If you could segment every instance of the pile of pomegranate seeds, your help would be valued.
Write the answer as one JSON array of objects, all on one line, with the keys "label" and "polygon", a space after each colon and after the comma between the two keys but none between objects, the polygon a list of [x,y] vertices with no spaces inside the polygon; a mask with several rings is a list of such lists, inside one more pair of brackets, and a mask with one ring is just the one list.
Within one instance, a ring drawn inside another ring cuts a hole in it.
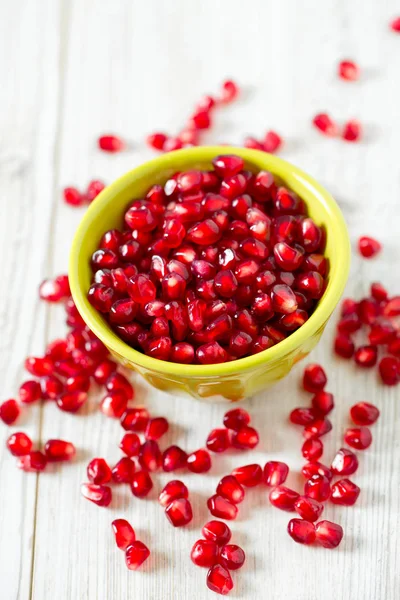
[{"label": "pile of pomegranate seeds", "polygon": [[[153,186],[144,198],[132,201],[124,215],[125,229],[106,231],[92,257],[93,281],[88,293],[88,300],[107,320],[116,333],[128,344],[154,358],[181,363],[214,364],[234,360],[265,350],[289,335],[307,320],[324,291],[327,266],[323,253],[324,235],[322,230],[307,214],[304,202],[294,193],[284,187],[279,187],[270,173],[265,171],[253,174],[245,170],[243,158],[233,155],[221,155],[213,160],[214,171],[204,172],[195,170],[174,174],[163,187]],[[243,445],[239,433],[232,441],[233,445]]]},{"label": "pile of pomegranate seeds", "polygon": [[102,181],[98,180],[93,180],[89,182],[89,183],[85,191],[81,192],[75,187],[68,187],[64,188],[63,193],[64,201],[68,204],[72,206],[81,206],[88,203],[92,202],[97,196],[105,187],[105,185]]},{"label": "pile of pomegranate seeds", "polygon": [[[337,333],[334,343],[334,352],[342,358],[354,358],[355,363],[362,368],[373,368],[377,363],[380,378],[385,385],[397,385],[400,380],[400,296],[389,297],[387,290],[379,283],[372,283],[369,296],[358,301],[351,299],[345,299],[342,303],[341,317],[337,325]],[[358,340],[361,335],[366,342],[356,348],[354,339],[357,335]]]}]

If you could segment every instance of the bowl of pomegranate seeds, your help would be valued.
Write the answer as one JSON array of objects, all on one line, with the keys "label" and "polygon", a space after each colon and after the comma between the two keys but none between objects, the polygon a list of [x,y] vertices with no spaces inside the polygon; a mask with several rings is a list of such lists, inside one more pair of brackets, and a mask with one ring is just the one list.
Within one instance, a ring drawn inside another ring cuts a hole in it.
[{"label": "bowl of pomegranate seeds", "polygon": [[308,354],[318,342],[327,321],[341,297],[347,278],[350,259],[350,245],[343,216],[330,194],[308,175],[280,158],[256,150],[224,147],[198,147],[167,153],[131,171],[103,190],[89,207],[76,233],[71,251],[69,276],[73,298],[85,322],[121,363],[139,372],[151,384],[159,389],[210,400],[221,399],[236,401],[252,395],[285,376],[296,362]]}]

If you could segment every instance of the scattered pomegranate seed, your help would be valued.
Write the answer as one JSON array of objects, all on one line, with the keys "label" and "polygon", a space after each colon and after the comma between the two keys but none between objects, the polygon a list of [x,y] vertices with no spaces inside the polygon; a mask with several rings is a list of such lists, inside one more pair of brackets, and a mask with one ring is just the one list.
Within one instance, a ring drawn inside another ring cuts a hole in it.
[{"label": "scattered pomegranate seed", "polygon": [[341,479],[332,485],[332,489],[331,500],[334,504],[338,504],[348,506],[354,505],[360,493],[360,488],[355,484],[348,479]]},{"label": "scattered pomegranate seed", "polygon": [[269,499],[272,505],[282,510],[291,512],[295,510],[295,504],[298,499],[300,495],[296,492],[282,485],[272,488],[269,495]]},{"label": "scattered pomegranate seed", "polygon": [[355,361],[359,366],[368,368],[372,367],[376,364],[377,360],[377,347],[370,345],[368,346],[362,346],[355,351],[354,358]]},{"label": "scattered pomegranate seed", "polygon": [[235,519],[238,513],[237,506],[222,496],[216,494],[207,500],[207,505],[210,512],[213,516],[227,520],[231,520]]},{"label": "scattered pomegranate seed", "polygon": [[363,236],[359,238],[358,244],[358,248],[361,255],[365,258],[372,258],[381,251],[382,245],[378,241],[371,237]]},{"label": "scattered pomegranate seed", "polygon": [[235,570],[240,569],[243,565],[245,561],[245,554],[243,550],[240,546],[233,544],[227,544],[222,547],[220,553],[220,557],[219,561],[221,565],[227,569],[231,570]]},{"label": "scattered pomegranate seed", "polygon": [[127,400],[124,392],[114,391],[109,393],[101,400],[100,407],[103,414],[109,417],[116,418],[120,418],[125,412],[127,408]]},{"label": "scattered pomegranate seed", "polygon": [[332,394],[322,390],[316,393],[312,399],[312,406],[316,414],[320,415],[324,415],[328,414],[333,410],[334,406],[334,399]]},{"label": "scattered pomegranate seed", "polygon": [[239,93],[239,89],[237,84],[232,80],[227,80],[222,83],[221,98],[221,102],[225,103],[229,103],[233,101],[237,97]]},{"label": "scattered pomegranate seed", "polygon": [[202,567],[211,567],[218,562],[219,551],[219,547],[215,541],[207,540],[200,539],[194,543],[190,554],[192,562],[196,565]]},{"label": "scattered pomegranate seed", "polygon": [[138,407],[129,409],[122,415],[121,420],[121,424],[124,429],[128,431],[132,431],[141,432],[145,431],[148,421],[150,417],[148,411],[145,407]]},{"label": "scattered pomegranate seed", "polygon": [[227,595],[233,588],[233,582],[229,571],[222,566],[217,564],[210,568],[209,573],[208,571],[206,582],[209,589],[219,594],[223,595]]},{"label": "scattered pomegranate seed", "polygon": [[327,377],[324,370],[320,365],[316,364],[309,364],[305,369],[303,375],[303,387],[306,391],[310,392],[315,393],[323,389],[327,382]]},{"label": "scattered pomegranate seed", "polygon": [[246,487],[254,487],[260,484],[262,480],[263,473],[260,465],[256,464],[251,464],[233,469],[232,474],[238,482],[242,485]]},{"label": "scattered pomegranate seed", "polygon": [[28,357],[25,361],[25,369],[33,375],[39,377],[50,374],[54,371],[54,366],[53,361],[46,357],[41,358],[33,357]]},{"label": "scattered pomegranate seed", "polygon": [[344,358],[350,358],[353,356],[355,349],[354,342],[345,334],[341,333],[336,336],[334,344],[334,349],[336,354]]},{"label": "scattered pomegranate seed", "polygon": [[339,475],[349,475],[354,473],[358,468],[358,460],[356,455],[352,451],[345,448],[341,448],[337,453],[334,458],[331,465],[331,469],[334,474]]},{"label": "scattered pomegranate seed", "polygon": [[328,114],[324,113],[320,113],[313,118],[313,122],[314,126],[327,136],[335,137],[338,133],[338,128],[334,121],[330,118]]},{"label": "scattered pomegranate seed", "polygon": [[289,417],[290,421],[294,424],[305,426],[312,424],[316,419],[316,415],[313,409],[304,407],[305,408],[300,407],[292,410]]},{"label": "scattered pomegranate seed", "polygon": [[275,132],[271,130],[266,133],[264,139],[263,144],[263,148],[265,152],[273,153],[277,151],[281,147],[282,143],[282,138]]},{"label": "scattered pomegranate seed", "polygon": [[302,468],[302,473],[306,479],[310,479],[313,475],[318,474],[325,476],[330,482],[333,477],[333,473],[329,468],[317,461],[313,461],[315,462],[310,462],[305,464]]},{"label": "scattered pomegranate seed", "polygon": [[356,425],[368,426],[376,422],[379,417],[380,413],[379,409],[373,405],[366,402],[360,402],[350,408],[350,414],[351,418]]},{"label": "scattered pomegranate seed", "polygon": [[302,544],[313,544],[316,538],[316,534],[315,527],[313,523],[306,520],[294,518],[289,521],[287,530],[289,534],[295,542]]},{"label": "scattered pomegranate seed", "polygon": [[127,432],[123,437],[119,445],[120,449],[129,457],[138,456],[141,444],[138,434],[131,432]]},{"label": "scattered pomegranate seed", "polygon": [[378,366],[381,379],[384,384],[389,385],[396,385],[400,380],[400,362],[397,358],[388,356],[381,359]]},{"label": "scattered pomegranate seed", "polygon": [[243,501],[245,493],[243,488],[241,485],[233,475],[227,475],[221,479],[217,487],[216,491],[218,495],[222,496],[227,499],[234,504],[238,504]]},{"label": "scattered pomegranate seed", "polygon": [[342,138],[347,141],[354,142],[359,141],[362,136],[362,128],[361,123],[357,120],[354,119],[347,122],[344,126],[342,133]]},{"label": "scattered pomegranate seed", "polygon": [[231,429],[235,431],[239,431],[242,427],[247,426],[250,422],[250,416],[247,411],[241,408],[237,408],[229,411],[225,414],[223,419],[223,423],[226,428]]},{"label": "scattered pomegranate seed", "polygon": [[112,478],[113,482],[118,483],[131,483],[136,468],[135,464],[129,457],[125,456],[119,460],[112,470]]},{"label": "scattered pomegranate seed", "polygon": [[204,525],[202,529],[202,534],[206,539],[214,542],[220,546],[228,543],[231,538],[231,532],[230,528],[226,524],[220,521],[212,520]]},{"label": "scattered pomegranate seed", "polygon": [[161,437],[168,431],[169,425],[168,421],[163,417],[157,417],[159,418],[154,418],[149,421],[146,428],[145,435],[146,439],[151,440],[157,440]]},{"label": "scattered pomegranate seed", "polygon": [[47,458],[42,452],[38,451],[31,451],[27,454],[19,457],[17,463],[18,468],[27,472],[39,472],[44,470],[47,464]]},{"label": "scattered pomegranate seed", "polygon": [[46,443],[44,447],[44,451],[48,461],[67,461],[73,459],[76,454],[76,449],[74,445],[70,442],[59,439],[49,439]]},{"label": "scattered pomegranate seed", "polygon": [[165,485],[159,496],[159,502],[162,506],[166,507],[174,500],[180,498],[188,498],[189,493],[187,488],[185,484],[178,480],[172,480]]},{"label": "scattered pomegranate seed", "polygon": [[264,483],[268,486],[273,486],[271,487],[279,486],[285,482],[287,478],[289,472],[289,468],[287,464],[282,462],[276,461],[270,461],[265,464],[263,473],[264,479]]},{"label": "scattered pomegranate seed", "polygon": [[331,549],[337,547],[340,543],[343,537],[343,530],[341,526],[337,524],[333,523],[329,521],[323,520],[316,524],[316,541],[321,545],[326,548],[330,548]]},{"label": "scattered pomegranate seed", "polygon": [[350,428],[345,431],[344,437],[344,441],[351,447],[359,450],[363,450],[367,448],[371,445],[372,441],[372,435],[370,431],[367,427],[358,427],[354,428]]},{"label": "scattered pomegranate seed", "polygon": [[304,492],[305,496],[321,502],[325,501],[329,498],[331,493],[331,489],[329,480],[326,476],[319,474],[315,474],[305,483]]},{"label": "scattered pomegranate seed", "polygon": [[77,188],[73,187],[67,187],[63,189],[63,195],[64,201],[68,204],[72,206],[80,206],[84,204],[85,200],[84,196]]},{"label": "scattered pomegranate seed", "polygon": [[163,150],[167,137],[164,133],[157,132],[152,134],[151,134],[147,137],[146,141],[148,145],[149,146],[157,150]]},{"label": "scattered pomegranate seed", "polygon": [[179,527],[187,525],[191,521],[193,517],[192,509],[190,501],[186,498],[177,498],[172,500],[165,509],[165,513],[167,517],[171,523],[174,527]]},{"label": "scattered pomegranate seed", "polygon": [[165,450],[162,456],[162,467],[164,471],[168,472],[176,470],[182,468],[186,467],[187,463],[187,453],[177,446],[171,446]]},{"label": "scattered pomegranate seed", "polygon": [[[56,400],[64,391],[64,385],[60,379],[54,375],[48,375],[40,378],[41,395],[44,400],[45,399]],[[71,391],[70,389],[65,391]]]},{"label": "scattered pomegranate seed", "polygon": [[102,458],[95,458],[91,460],[87,467],[87,475],[90,482],[96,484],[103,484],[107,483],[111,480],[112,474],[111,470],[109,466],[106,461]]},{"label": "scattered pomegranate seed", "polygon": [[59,408],[64,411],[69,412],[77,412],[85,403],[87,399],[87,392],[76,391],[74,392],[67,392],[58,397],[56,401]]},{"label": "scattered pomegranate seed", "polygon": [[213,452],[223,452],[230,447],[230,434],[229,430],[225,429],[213,429],[208,436],[206,442],[207,449]]},{"label": "scattered pomegranate seed", "polygon": [[138,471],[133,474],[131,484],[131,489],[133,494],[137,497],[146,497],[153,487],[153,483],[149,474],[147,471]]},{"label": "scattered pomegranate seed", "polygon": [[19,391],[18,397],[20,402],[27,403],[35,402],[41,398],[41,388],[39,382],[32,380],[28,380],[21,384]]},{"label": "scattered pomegranate seed", "polygon": [[98,138],[98,146],[101,150],[112,153],[116,153],[121,151],[125,149],[125,142],[119,137],[115,135],[110,134],[108,135],[103,135]]},{"label": "scattered pomegranate seed", "polygon": [[400,33],[400,17],[396,17],[390,23],[390,29],[396,33]]},{"label": "scattered pomegranate seed", "polygon": [[137,570],[147,559],[150,555],[150,551],[142,541],[136,540],[126,549],[125,555],[126,565],[129,570]]},{"label": "scattered pomegranate seed", "polygon": [[187,466],[189,470],[195,473],[203,473],[209,471],[211,467],[211,459],[210,455],[208,451],[204,449],[200,449],[188,455],[187,460]]},{"label": "scattered pomegranate seed", "polygon": [[9,399],[0,404],[0,418],[5,424],[10,425],[14,423],[17,419],[20,413],[20,409],[15,399]]},{"label": "scattered pomegranate seed", "polygon": [[257,431],[253,427],[245,426],[233,433],[231,442],[233,447],[240,449],[253,449],[258,445],[259,441],[259,436]]},{"label": "scattered pomegranate seed", "polygon": [[117,519],[112,522],[112,527],[115,537],[116,544],[119,549],[125,550],[135,542],[136,538],[134,530],[128,521],[124,519]]},{"label": "scattered pomegranate seed", "polygon": [[323,446],[322,442],[318,439],[311,439],[306,440],[303,444],[301,451],[304,458],[309,461],[316,461],[322,456],[323,452]]},{"label": "scattered pomegranate seed", "polygon": [[110,375],[105,384],[106,388],[109,392],[121,392],[125,395],[127,400],[132,400],[134,397],[134,391],[133,387],[126,377],[123,374],[115,372]]},{"label": "scattered pomegranate seed", "polygon": [[299,515],[303,519],[307,521],[314,522],[319,518],[322,513],[324,508],[323,504],[311,498],[304,496],[299,496],[294,505],[295,510]]},{"label": "scattered pomegranate seed", "polygon": [[97,365],[93,375],[94,380],[100,385],[104,385],[109,377],[116,371],[117,366],[115,362],[111,360],[107,359],[108,360],[103,361]]},{"label": "scattered pomegranate seed", "polygon": [[68,277],[67,275],[61,275],[53,279],[44,280],[40,285],[39,290],[39,295],[41,299],[50,302],[56,303],[67,298],[70,294],[70,291]]},{"label": "scattered pomegranate seed", "polygon": [[15,456],[23,456],[29,454],[31,450],[33,445],[31,440],[24,432],[18,432],[13,434],[8,438],[7,443],[7,447],[11,453]]},{"label": "scattered pomegranate seed", "polygon": [[305,427],[303,431],[303,436],[308,440],[318,438],[326,434],[332,430],[332,425],[328,418],[322,418],[316,420],[311,424]]},{"label": "scattered pomegranate seed", "polygon": [[139,462],[141,466],[144,470],[155,472],[161,467],[162,457],[160,449],[157,442],[153,440],[148,440],[142,444],[139,453]]},{"label": "scattered pomegranate seed", "polygon": [[347,81],[355,81],[359,79],[360,75],[360,70],[358,66],[354,61],[348,60],[344,60],[339,63],[338,68],[338,73],[339,77]]},{"label": "scattered pomegranate seed", "polygon": [[106,186],[105,185],[102,181],[97,180],[93,180],[89,182],[89,183],[85,193],[85,198],[88,202],[92,202],[103,190]]}]

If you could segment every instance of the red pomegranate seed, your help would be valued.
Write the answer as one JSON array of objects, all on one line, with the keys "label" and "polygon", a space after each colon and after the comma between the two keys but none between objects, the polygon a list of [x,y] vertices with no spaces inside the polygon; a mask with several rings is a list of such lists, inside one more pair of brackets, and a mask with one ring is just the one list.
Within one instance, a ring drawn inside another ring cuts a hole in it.
[{"label": "red pomegranate seed", "polygon": [[98,137],[98,147],[102,150],[107,152],[114,153],[119,152],[125,149],[125,142],[119,137],[115,135],[110,134],[106,135]]},{"label": "red pomegranate seed", "polygon": [[354,358],[355,361],[359,366],[368,368],[372,367],[376,364],[377,360],[377,347],[371,345],[369,346],[362,346],[355,351]]},{"label": "red pomegranate seed", "polygon": [[383,316],[375,321],[371,326],[368,336],[371,346],[387,344],[396,337],[396,330],[389,319],[385,319]]},{"label": "red pomegranate seed", "polygon": [[179,138],[175,137],[168,137],[165,142],[163,147],[163,151],[165,152],[169,152],[177,150],[182,148],[183,147],[183,143],[182,142]]},{"label": "red pomegranate seed", "polygon": [[400,33],[400,17],[395,17],[390,23],[390,29],[394,32],[396,33]]},{"label": "red pomegranate seed", "polygon": [[381,251],[382,246],[378,241],[371,237],[363,236],[359,238],[358,244],[358,248],[361,255],[365,258],[371,258]]},{"label": "red pomegranate seed", "polygon": [[381,379],[384,384],[389,385],[396,385],[400,380],[400,361],[395,357],[390,357],[388,356],[381,359],[378,366]]},{"label": "red pomegranate seed", "polygon": [[330,497],[331,491],[330,483],[328,478],[323,475],[315,474],[305,483],[304,492],[305,496],[321,502],[326,500]]},{"label": "red pomegranate seed", "polygon": [[130,544],[126,550],[125,555],[125,559],[126,565],[129,570],[137,570],[147,559],[150,555],[150,551],[144,543],[136,539],[132,544]]},{"label": "red pomegranate seed", "polygon": [[164,145],[167,138],[167,136],[163,133],[157,132],[147,136],[146,141],[148,145],[149,146],[157,150],[163,150]]},{"label": "red pomegranate seed", "polygon": [[333,484],[332,489],[331,499],[332,503],[341,505],[348,506],[354,505],[357,500],[360,493],[360,488],[355,484],[348,479],[342,479]]},{"label": "red pomegranate seed", "polygon": [[356,119],[352,119],[345,124],[342,133],[342,138],[347,141],[354,142],[359,141],[362,136],[362,127],[360,122]]},{"label": "red pomegranate seed", "polygon": [[[399,335],[389,343],[387,347],[387,351],[392,354],[399,359],[400,357],[400,335]],[[394,369],[394,373],[395,371],[397,369]]]},{"label": "red pomegranate seed", "polygon": [[341,333],[336,336],[334,344],[334,349],[336,354],[344,358],[351,358],[353,355],[355,350],[355,346],[352,340],[344,333]]},{"label": "red pomegranate seed", "polygon": [[277,264],[281,268],[286,271],[293,271],[298,269],[303,262],[304,250],[299,248],[295,248],[291,246],[285,242],[278,242],[273,249],[275,260]]},{"label": "red pomegranate seed", "polygon": [[357,310],[359,316],[362,323],[367,324],[372,324],[376,321],[379,311],[379,307],[376,301],[372,299],[367,298],[362,300],[358,305]]},{"label": "red pomegranate seed", "polygon": [[39,295],[42,300],[49,302],[56,303],[70,296],[70,291],[68,279],[68,275],[61,275],[53,279],[44,280],[40,285],[39,290]]},{"label": "red pomegranate seed", "polygon": [[221,235],[220,230],[218,226],[215,222],[210,219],[205,220],[200,222],[188,229],[186,237],[187,240],[201,246],[211,245],[219,239]]},{"label": "red pomegranate seed", "polygon": [[221,565],[227,569],[232,570],[236,570],[242,567],[245,561],[245,554],[243,550],[240,546],[233,544],[227,544],[222,547],[220,553],[220,557],[219,561]]},{"label": "red pomegranate seed", "polygon": [[165,485],[159,496],[159,502],[162,506],[166,507],[174,500],[180,498],[188,498],[189,493],[187,488],[185,484],[178,480],[172,480]]},{"label": "red pomegranate seed", "polygon": [[264,469],[263,475],[264,479],[264,483],[268,486],[274,487],[279,486],[285,482],[287,478],[289,472],[289,468],[287,464],[279,461],[270,461],[265,464]]},{"label": "red pomegranate seed", "polygon": [[134,397],[134,391],[133,387],[126,377],[123,374],[115,372],[110,375],[105,384],[106,388],[109,392],[120,392],[124,394],[127,400],[132,400]]},{"label": "red pomegranate seed", "polygon": [[92,202],[103,190],[107,186],[101,181],[97,180],[93,180],[89,182],[89,183],[85,193],[85,198],[88,202]]},{"label": "red pomegranate seed", "polygon": [[146,440],[157,440],[161,437],[168,431],[169,425],[167,420],[163,417],[157,417],[159,418],[154,418],[149,421],[146,428],[145,434]]},{"label": "red pomegranate seed", "polygon": [[110,468],[106,461],[102,458],[95,458],[91,460],[87,467],[87,475],[90,482],[96,484],[104,484],[110,481],[112,477],[112,473]]},{"label": "red pomegranate seed", "polygon": [[41,388],[39,382],[32,380],[28,380],[21,384],[19,391],[18,397],[21,403],[29,403],[37,401],[41,398]]},{"label": "red pomegranate seed", "polygon": [[315,527],[313,523],[306,520],[300,519],[295,518],[290,520],[288,524],[288,532],[292,539],[296,542],[302,544],[313,544],[316,538],[316,534]]},{"label": "red pomegranate seed", "polygon": [[186,467],[187,459],[187,453],[177,446],[174,445],[169,447],[163,452],[162,457],[162,467],[164,471],[168,472],[176,470],[182,468]]},{"label": "red pomegranate seed", "polygon": [[107,287],[101,284],[94,284],[89,288],[88,295],[88,299],[94,308],[100,312],[104,312],[105,313],[109,312],[113,303],[114,291],[111,287]]},{"label": "red pomegranate seed", "polygon": [[227,80],[222,83],[221,92],[221,102],[225,103],[229,103],[233,101],[238,96],[239,92],[239,88],[237,84],[232,80]]},{"label": "red pomegranate seed", "polygon": [[[41,377],[40,382],[41,391],[41,395],[43,399],[48,399],[55,400],[64,392],[64,385],[61,380],[54,375],[50,375]],[[74,391],[67,388],[66,385],[65,391]]]},{"label": "red pomegranate seed", "polygon": [[388,296],[388,293],[386,289],[381,283],[377,282],[373,282],[371,285],[370,289],[371,295],[373,298],[379,302],[387,300]]},{"label": "red pomegranate seed", "polygon": [[63,189],[63,195],[64,201],[68,204],[72,206],[80,206],[85,202],[85,198],[83,194],[75,187],[70,186]]},{"label": "red pomegranate seed", "polygon": [[142,444],[139,454],[139,462],[141,466],[144,470],[151,471],[156,471],[161,467],[162,459],[161,453],[157,442],[153,440],[148,440]]},{"label": "red pomegranate seed", "polygon": [[260,465],[256,464],[251,464],[233,469],[232,474],[239,483],[240,484],[246,487],[254,487],[260,484],[262,479],[262,470]]},{"label": "red pomegranate seed", "polygon": [[206,539],[214,542],[220,546],[228,543],[231,538],[232,533],[229,527],[224,523],[220,521],[212,520],[204,525],[202,529],[202,534]]},{"label": "red pomegranate seed", "polygon": [[282,145],[282,138],[275,132],[271,130],[266,133],[264,139],[263,144],[263,148],[265,152],[273,153],[277,151]]},{"label": "red pomegranate seed", "polygon": [[333,475],[330,469],[324,465],[317,461],[313,461],[315,462],[310,462],[305,464],[302,468],[302,473],[307,480],[311,478],[312,476],[317,474],[321,475],[325,477],[331,482]]},{"label": "red pomegranate seed", "polygon": [[315,116],[313,120],[314,126],[318,129],[324,134],[328,136],[335,137],[338,133],[338,128],[334,121],[330,117],[327,113],[320,113]]},{"label": "red pomegranate seed", "polygon": [[321,545],[326,548],[331,549],[337,547],[340,543],[343,537],[343,530],[341,526],[326,520],[323,520],[316,524],[316,541]]},{"label": "red pomegranate seed", "polygon": [[197,348],[196,353],[197,358],[200,364],[215,364],[225,362],[228,358],[227,352],[220,346],[218,342],[212,342],[201,345]]},{"label": "red pomegranate seed", "polygon": [[131,483],[136,468],[135,464],[129,457],[125,456],[118,461],[112,470],[112,478],[113,482],[118,483]]},{"label": "red pomegranate seed", "polygon": [[282,485],[272,488],[269,495],[269,499],[272,505],[282,510],[291,512],[295,510],[295,503],[299,497],[298,493]]},{"label": "red pomegranate seed", "polygon": [[242,145],[246,148],[254,149],[259,150],[264,150],[264,144],[253,137],[251,136],[247,136],[249,137],[246,137]]},{"label": "red pomegranate seed", "polygon": [[28,357],[25,361],[25,369],[33,375],[38,377],[51,374],[54,370],[54,366],[53,361],[46,357],[41,358],[33,357]]},{"label": "red pomegranate seed", "polygon": [[223,419],[223,423],[226,428],[236,431],[238,431],[243,427],[247,426],[250,422],[250,417],[249,413],[245,410],[241,408],[237,408],[226,412]]},{"label": "red pomegranate seed", "polygon": [[258,445],[259,441],[259,436],[257,431],[253,427],[245,426],[233,433],[231,442],[233,447],[240,449],[253,449]]},{"label": "red pomegranate seed", "polygon": [[177,498],[171,501],[165,509],[165,513],[167,517],[171,523],[174,527],[179,527],[187,525],[191,521],[193,517],[192,509],[189,499],[180,497],[182,498]]},{"label": "red pomegranate seed", "polygon": [[332,462],[331,467],[332,472],[337,475],[349,475],[354,473],[358,468],[358,460],[356,455],[352,451],[345,448],[339,449]]},{"label": "red pomegranate seed", "polygon": [[338,68],[338,73],[339,77],[347,81],[355,81],[359,79],[360,74],[360,70],[358,66],[354,61],[350,60],[344,60],[339,63]]},{"label": "red pomegranate seed", "polygon": [[64,411],[69,412],[77,412],[85,403],[87,399],[87,392],[76,391],[74,392],[67,392],[58,397],[56,401],[59,408]]},{"label": "red pomegranate seed", "polygon": [[230,447],[230,432],[226,429],[213,429],[208,436],[206,443],[207,449],[213,452],[223,452]]},{"label": "red pomegranate seed", "polygon": [[13,434],[8,438],[7,443],[7,447],[11,453],[15,456],[23,456],[29,454],[31,450],[33,445],[31,440],[24,432],[18,432]]},{"label": "red pomegranate seed", "polygon": [[303,387],[306,391],[314,393],[324,389],[327,382],[327,377],[323,368],[318,364],[309,364],[305,369],[303,375]]},{"label": "red pomegranate seed", "polygon": [[227,475],[221,479],[217,487],[216,491],[218,495],[222,496],[227,499],[234,504],[238,504],[243,501],[245,493],[243,488],[237,480],[233,475]]},{"label": "red pomegranate seed", "polygon": [[318,460],[322,456],[323,452],[323,446],[322,442],[318,439],[307,439],[303,444],[301,451],[304,458],[309,461],[313,461]]},{"label": "red pomegranate seed", "polygon": [[218,562],[219,550],[217,543],[215,541],[207,540],[200,539],[194,543],[190,554],[192,562],[196,565],[202,567],[211,567]]},{"label": "red pomegranate seed", "polygon": [[146,497],[153,487],[153,483],[151,477],[147,471],[138,471],[133,474],[131,482],[131,489],[134,496],[139,497]]},{"label": "red pomegranate seed", "polygon": [[223,595],[227,595],[233,588],[233,582],[229,571],[222,566],[217,564],[212,566],[208,572],[206,582],[209,589],[219,594]]},{"label": "red pomegranate seed", "polygon": [[317,415],[324,415],[328,414],[333,410],[334,406],[334,399],[332,394],[322,390],[316,393],[312,399],[312,406]]},{"label": "red pomegranate seed", "polygon": [[137,408],[127,409],[121,418],[121,424],[124,429],[128,431],[132,431],[141,432],[145,431],[148,422],[150,417],[148,410],[144,407],[135,407]]},{"label": "red pomegranate seed", "polygon": [[31,451],[27,454],[19,457],[17,463],[17,467],[24,471],[29,472],[39,472],[44,470],[47,464],[47,458],[42,452],[38,451]]},{"label": "red pomegranate seed", "polygon": [[233,176],[240,173],[244,167],[244,161],[240,156],[225,154],[227,155],[220,155],[213,159],[212,162],[215,171],[218,176],[222,178],[232,177]]},{"label": "red pomegranate seed", "polygon": [[188,455],[187,460],[187,466],[189,470],[195,473],[203,473],[209,471],[211,467],[211,458],[209,452],[205,449],[200,449]]},{"label": "red pomegranate seed", "polygon": [[49,439],[46,443],[44,447],[44,451],[48,461],[67,461],[73,459],[76,454],[76,449],[74,445],[70,442],[59,439]]},{"label": "red pomegranate seed", "polygon": [[311,424],[305,427],[303,432],[303,436],[308,440],[317,438],[326,434],[332,430],[332,425],[328,418],[322,418],[316,420]]},{"label": "red pomegranate seed", "polygon": [[298,306],[296,297],[292,289],[288,286],[284,284],[280,284],[273,286],[271,293],[272,305],[274,310],[279,313],[285,314],[289,314],[295,311]]},{"label": "red pomegranate seed", "polygon": [[217,494],[215,494],[207,500],[207,505],[210,512],[213,516],[227,520],[234,520],[238,514],[238,510],[237,506],[224,497]]},{"label": "red pomegranate seed", "polygon": [[76,391],[85,391],[85,392],[89,391],[90,385],[90,378],[83,375],[77,375],[68,378],[65,383],[65,391],[71,392]]},{"label": "red pomegranate seed", "polygon": [[123,437],[119,445],[120,449],[129,457],[138,456],[141,444],[138,434],[131,432],[127,432]]},{"label": "red pomegranate seed", "polygon": [[17,419],[20,413],[20,409],[15,399],[9,399],[0,404],[0,418],[5,424],[10,425],[14,423]]},{"label": "red pomegranate seed", "polygon": [[316,415],[313,409],[304,407],[304,408],[300,407],[292,410],[289,417],[290,420],[293,424],[306,426],[312,424],[316,419]]},{"label": "red pomegranate seed", "polygon": [[311,498],[304,496],[299,496],[294,505],[295,510],[299,515],[303,519],[307,521],[314,522],[319,518],[323,511],[324,507],[320,502]]},{"label": "red pomegranate seed", "polygon": [[338,326],[338,331],[343,334],[347,335],[353,333],[361,328],[362,323],[357,314],[350,314],[345,316],[339,321]]},{"label": "red pomegranate seed", "polygon": [[400,314],[400,296],[395,296],[388,300],[383,309],[383,315],[388,317],[392,317],[399,316]]},{"label": "red pomegranate seed", "polygon": [[134,530],[128,521],[124,519],[116,519],[111,523],[117,547],[122,550],[125,550],[135,542],[136,538]]},{"label": "red pomegranate seed", "polygon": [[350,415],[352,420],[356,425],[367,426],[372,424],[376,422],[379,417],[380,413],[379,409],[373,405],[369,403],[365,402],[360,402],[350,408]]},{"label": "red pomegranate seed", "polygon": [[372,441],[372,435],[370,431],[367,427],[360,427],[350,428],[345,431],[344,437],[344,441],[351,447],[359,450],[363,450],[367,448],[371,445]]}]

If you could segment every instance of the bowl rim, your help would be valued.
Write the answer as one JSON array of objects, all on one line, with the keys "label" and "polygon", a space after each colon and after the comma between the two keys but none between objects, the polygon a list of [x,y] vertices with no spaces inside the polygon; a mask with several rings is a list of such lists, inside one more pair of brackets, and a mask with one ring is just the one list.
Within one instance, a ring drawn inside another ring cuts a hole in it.
[{"label": "bowl rim", "polygon": [[[168,375],[189,377],[193,376],[202,377],[230,375],[253,369],[267,363],[274,363],[300,346],[323,326],[335,308],[344,290],[347,280],[350,264],[350,242],[344,217],[332,196],[313,178],[297,167],[279,157],[257,150],[227,146],[201,146],[169,152],[144,163],[127,172],[104,189],[90,205],[84,215],[75,233],[71,247],[69,263],[69,278],[72,297],[83,320],[96,335],[110,350],[136,366]],[[93,219],[123,190],[130,185],[135,177],[144,177],[149,170],[179,170],[179,161],[208,162],[214,157],[222,154],[237,154],[250,163],[254,162],[259,166],[264,160],[266,169],[274,173],[274,169],[293,175],[315,196],[318,202],[322,201],[329,213],[330,227],[335,238],[336,261],[331,270],[328,285],[314,312],[302,326],[276,345],[256,354],[224,363],[205,365],[195,365],[169,362],[150,357],[128,345],[111,330],[106,322],[99,319],[99,314],[86,298],[87,291],[81,282],[79,259],[84,238],[89,233]]]}]

